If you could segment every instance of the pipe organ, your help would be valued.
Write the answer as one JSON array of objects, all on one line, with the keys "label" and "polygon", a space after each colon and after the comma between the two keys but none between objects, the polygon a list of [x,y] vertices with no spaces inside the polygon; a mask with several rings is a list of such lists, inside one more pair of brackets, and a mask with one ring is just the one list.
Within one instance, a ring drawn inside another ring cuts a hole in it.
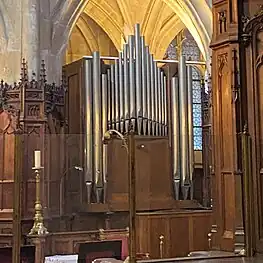
[{"label": "pipe organ", "polygon": [[[88,202],[102,203],[106,202],[107,182],[108,175],[107,164],[107,148],[102,141],[103,134],[109,129],[114,129],[123,134],[128,131],[128,126],[132,123],[137,135],[152,137],[170,137],[171,141],[172,170],[171,183],[174,187],[174,196],[175,200],[184,199],[192,199],[192,185],[194,162],[192,102],[192,80],[191,65],[186,64],[185,57],[181,56],[178,65],[178,74],[169,79],[159,63],[154,58],[140,33],[140,26],[135,25],[135,35],[130,35],[118,57],[112,59],[111,61],[101,58],[99,52],[94,52],[92,56],[84,58],[84,71],[85,87],[83,97],[85,122],[84,133],[85,178],[88,198]],[[172,134],[168,134],[168,126],[171,127]],[[167,109],[170,104],[172,109]]]}]

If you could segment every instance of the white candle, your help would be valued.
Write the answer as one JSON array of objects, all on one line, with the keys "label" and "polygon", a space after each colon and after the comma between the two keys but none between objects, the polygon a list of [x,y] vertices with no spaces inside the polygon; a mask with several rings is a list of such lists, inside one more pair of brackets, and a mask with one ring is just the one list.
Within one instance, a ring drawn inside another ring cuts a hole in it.
[{"label": "white candle", "polygon": [[41,166],[41,152],[37,150],[38,151],[34,151],[35,164],[35,168],[40,168]]}]

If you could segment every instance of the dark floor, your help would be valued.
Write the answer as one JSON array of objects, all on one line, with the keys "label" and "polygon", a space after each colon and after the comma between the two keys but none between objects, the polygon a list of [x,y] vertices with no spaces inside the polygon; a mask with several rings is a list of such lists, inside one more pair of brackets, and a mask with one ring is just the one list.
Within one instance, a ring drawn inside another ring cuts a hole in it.
[{"label": "dark floor", "polygon": [[[247,258],[239,256],[233,253],[220,251],[210,251],[208,252],[200,251],[198,252],[193,252],[194,254],[193,255],[189,257],[179,258],[168,259],[146,260],[140,261],[137,263],[176,263],[180,262],[191,263],[227,263],[225,262],[232,263],[257,263],[261,262],[263,263],[263,255],[260,255],[256,257],[252,258]],[[201,255],[205,253],[207,253],[206,257]]]},{"label": "dark floor", "polygon": [[[197,263],[226,263],[224,262],[233,263],[259,263],[263,262],[263,257],[247,258],[243,258],[238,257],[234,258],[230,258],[212,259],[203,260],[205,259],[199,260],[192,260],[188,262]],[[178,262],[182,262],[184,261],[180,261]]]}]

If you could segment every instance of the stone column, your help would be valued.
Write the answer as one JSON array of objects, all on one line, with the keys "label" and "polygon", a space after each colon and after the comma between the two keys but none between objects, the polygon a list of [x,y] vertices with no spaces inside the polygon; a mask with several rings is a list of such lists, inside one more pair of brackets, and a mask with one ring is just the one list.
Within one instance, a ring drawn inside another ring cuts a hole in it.
[{"label": "stone column", "polygon": [[39,25],[40,19],[40,6],[39,4],[40,0],[22,0],[21,2],[22,6],[21,29],[22,34],[21,39],[21,52],[22,58],[25,58],[28,63],[28,67],[29,77],[34,71],[38,77],[40,65],[40,43],[39,39],[40,35],[40,29]]},{"label": "stone column", "polygon": [[11,82],[19,80],[20,71],[21,65],[21,13],[22,7],[21,5],[22,1],[20,0],[12,1],[0,1],[0,54],[0,78],[8,82]]}]

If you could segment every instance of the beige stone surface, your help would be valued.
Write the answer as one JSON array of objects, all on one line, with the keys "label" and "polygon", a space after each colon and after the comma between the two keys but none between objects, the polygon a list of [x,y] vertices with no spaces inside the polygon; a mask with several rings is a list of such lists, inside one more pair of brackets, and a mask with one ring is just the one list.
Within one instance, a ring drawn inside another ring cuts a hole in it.
[{"label": "beige stone surface", "polygon": [[[29,71],[39,73],[39,64],[43,58],[46,62],[49,81],[59,81],[61,77],[61,67],[64,60],[68,44],[73,49],[73,43],[69,42],[70,36],[76,35],[74,25],[77,24],[85,42],[87,43],[87,47],[81,46],[86,53],[98,48],[104,52],[115,53],[115,48],[119,50],[128,35],[132,33],[134,24],[139,22],[142,26],[142,33],[146,36],[146,41],[157,58],[162,57],[168,45],[172,39],[182,28],[187,27],[196,40],[205,59],[209,59],[209,44],[211,36],[212,20],[211,11],[205,0],[146,0],[142,1],[136,0],[9,0],[0,2],[0,77],[9,82],[18,81],[20,77],[20,64],[23,57],[27,59]],[[84,11],[88,17],[85,21],[77,20]],[[80,47],[77,53],[68,52],[75,58],[80,55]],[[97,24],[100,29],[95,32],[93,23]],[[85,22],[90,26],[85,29]]]}]

